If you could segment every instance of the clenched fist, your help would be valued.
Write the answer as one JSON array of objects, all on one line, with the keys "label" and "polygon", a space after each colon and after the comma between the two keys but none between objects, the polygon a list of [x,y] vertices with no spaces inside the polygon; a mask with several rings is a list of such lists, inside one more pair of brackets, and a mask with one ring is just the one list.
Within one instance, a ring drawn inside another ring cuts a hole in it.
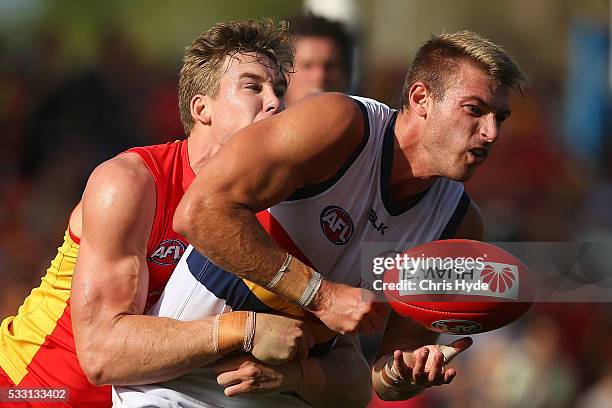
[{"label": "clenched fist", "polygon": [[269,364],[278,364],[292,360],[297,358],[302,359],[306,357],[310,348],[315,343],[307,325],[300,319],[270,314],[258,313],[256,316],[256,326],[253,347],[251,353],[254,357],[263,362]]},{"label": "clenched fist", "polygon": [[342,334],[359,332],[370,333],[383,328],[387,312],[387,308],[384,304],[375,302],[375,297],[373,293],[367,290],[348,286],[323,280],[320,288],[308,309],[323,322],[330,329]]}]

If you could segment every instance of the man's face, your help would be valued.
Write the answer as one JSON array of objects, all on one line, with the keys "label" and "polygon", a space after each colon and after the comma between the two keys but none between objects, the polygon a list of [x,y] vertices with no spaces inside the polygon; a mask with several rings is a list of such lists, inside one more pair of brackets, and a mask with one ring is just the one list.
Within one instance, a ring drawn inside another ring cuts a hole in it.
[{"label": "man's face", "polygon": [[295,54],[294,71],[291,75],[286,97],[287,105],[290,105],[311,94],[324,91],[337,91],[344,92],[348,88],[349,80],[343,69],[341,52],[339,48],[333,39],[329,37],[315,37],[306,36],[298,37],[294,42]]},{"label": "man's face", "polygon": [[457,75],[452,78],[441,101],[432,100],[432,104],[428,109],[427,123],[423,138],[423,146],[427,153],[426,158],[435,174],[459,181],[468,181],[478,166],[484,162],[490,153],[493,145],[499,138],[502,123],[510,115],[509,94],[508,88],[498,84],[479,68],[467,62],[460,64]]},{"label": "man's face", "polygon": [[222,69],[223,73],[220,79],[218,92],[215,98],[210,98],[207,105],[210,110],[211,130],[214,138],[220,143],[225,143],[233,134],[252,123],[271,116],[281,111],[284,107],[283,99],[286,89],[286,81],[279,69],[269,58],[251,53],[228,56]]}]

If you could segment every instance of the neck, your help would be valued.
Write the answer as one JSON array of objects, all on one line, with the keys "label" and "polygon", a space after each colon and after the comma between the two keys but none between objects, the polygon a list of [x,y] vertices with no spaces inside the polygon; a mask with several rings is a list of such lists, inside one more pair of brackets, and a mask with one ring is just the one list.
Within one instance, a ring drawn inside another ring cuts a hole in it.
[{"label": "neck", "polygon": [[188,144],[189,162],[196,175],[198,174],[200,169],[204,163],[206,161],[211,157],[221,148],[222,144],[220,143],[211,135],[204,131],[194,128],[190,133],[188,139]]},{"label": "neck", "polygon": [[428,189],[434,182],[438,176],[432,172],[428,164],[426,151],[421,142],[422,127],[421,118],[413,114],[409,110],[405,110],[398,113],[394,130],[394,144],[391,175],[389,182],[389,192],[393,200],[399,202],[409,199]]}]

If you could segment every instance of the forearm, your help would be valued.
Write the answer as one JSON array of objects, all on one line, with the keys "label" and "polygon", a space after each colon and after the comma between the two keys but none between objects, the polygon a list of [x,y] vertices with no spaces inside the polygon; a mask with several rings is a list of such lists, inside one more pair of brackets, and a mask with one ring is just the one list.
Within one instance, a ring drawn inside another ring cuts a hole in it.
[{"label": "forearm", "polygon": [[309,358],[303,365],[303,374],[302,385],[297,392],[305,399],[317,407],[365,407],[369,401],[371,394],[370,371],[367,363],[358,349],[352,345],[345,345],[334,348],[325,358]]},{"label": "forearm", "polygon": [[[185,220],[175,224],[175,229],[186,237],[194,247],[222,268],[265,287],[271,282],[287,258],[287,252],[274,242],[262,227],[253,210],[243,206],[211,200],[198,201],[193,207],[183,211],[184,215],[178,218]],[[294,257],[286,271],[285,276],[272,291],[294,302],[298,301],[312,274],[312,270]],[[210,223],[203,220],[217,220],[223,228],[210,228]]]},{"label": "forearm", "polygon": [[131,385],[152,383],[172,379],[210,362],[242,346],[242,340],[238,321],[233,329],[236,338],[216,342],[213,333],[214,317],[193,321],[179,321],[168,318],[139,315],[122,315],[111,322],[97,328],[94,333],[88,333],[80,343],[85,343],[84,351],[79,352],[80,362],[88,376],[95,384]]}]

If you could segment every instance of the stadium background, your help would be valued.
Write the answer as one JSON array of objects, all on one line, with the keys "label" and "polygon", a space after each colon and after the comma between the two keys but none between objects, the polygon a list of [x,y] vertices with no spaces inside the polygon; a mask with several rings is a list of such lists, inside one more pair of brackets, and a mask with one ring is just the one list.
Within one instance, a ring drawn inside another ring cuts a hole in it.
[{"label": "stadium background", "polygon": [[[277,19],[310,8],[347,21],[359,35],[356,92],[397,106],[403,76],[415,47],[433,33],[469,28],[503,44],[527,72],[532,80],[525,99],[515,98],[512,115],[491,158],[466,187],[486,215],[488,241],[609,241],[612,225],[612,145],[610,121],[609,2],[604,0],[431,1],[371,0],[301,1],[247,0],[224,2],[186,0],[179,3],[149,0],[91,2],[28,0],[0,0],[0,281],[0,319],[15,312],[22,300],[38,282],[62,237],[69,212],[78,199],[88,175],[95,165],[128,147],[162,142],[182,137],[176,102],[176,84],[182,48],[217,20],[269,17]],[[488,407],[612,407],[612,316],[610,304],[538,304],[526,318],[508,328],[476,337],[476,345],[455,363],[460,373],[454,383],[405,406]]]}]

